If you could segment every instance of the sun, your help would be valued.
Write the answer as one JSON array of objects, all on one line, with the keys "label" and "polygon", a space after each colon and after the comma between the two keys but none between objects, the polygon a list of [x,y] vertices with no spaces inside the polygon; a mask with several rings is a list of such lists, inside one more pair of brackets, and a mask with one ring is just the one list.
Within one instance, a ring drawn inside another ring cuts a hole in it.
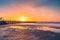
[{"label": "sun", "polygon": [[28,19],[26,17],[22,16],[20,19],[20,21],[26,21]]}]

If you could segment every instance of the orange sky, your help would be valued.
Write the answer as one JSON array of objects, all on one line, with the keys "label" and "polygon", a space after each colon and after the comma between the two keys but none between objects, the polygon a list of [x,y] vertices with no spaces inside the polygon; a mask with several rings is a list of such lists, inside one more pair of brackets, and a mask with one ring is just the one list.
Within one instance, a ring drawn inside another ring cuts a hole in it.
[{"label": "orange sky", "polygon": [[[59,14],[60,12],[58,12],[52,8],[50,7],[45,6],[37,7],[31,6],[33,5],[24,4],[20,5],[22,4],[15,5],[17,4],[13,4],[7,7],[2,8],[1,12],[0,13],[1,13],[0,16],[1,17],[2,17],[6,20],[18,20],[19,22],[19,19],[23,16],[27,17],[27,21],[60,21],[60,16],[57,15]],[[57,13],[58,13],[58,14],[57,14]]]}]

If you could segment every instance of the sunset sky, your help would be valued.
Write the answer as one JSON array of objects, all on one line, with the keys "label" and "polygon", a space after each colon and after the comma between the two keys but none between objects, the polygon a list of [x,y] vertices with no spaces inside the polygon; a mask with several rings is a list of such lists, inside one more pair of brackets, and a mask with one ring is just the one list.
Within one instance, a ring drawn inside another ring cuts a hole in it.
[{"label": "sunset sky", "polygon": [[60,0],[0,0],[0,17],[3,17],[3,19],[8,20],[18,20],[19,21],[21,17],[26,17],[26,20],[29,21],[60,21]]}]

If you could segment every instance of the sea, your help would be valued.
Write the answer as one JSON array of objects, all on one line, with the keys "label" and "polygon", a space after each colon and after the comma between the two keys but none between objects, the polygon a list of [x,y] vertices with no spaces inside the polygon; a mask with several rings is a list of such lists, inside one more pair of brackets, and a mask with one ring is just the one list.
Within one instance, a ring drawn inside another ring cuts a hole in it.
[{"label": "sea", "polygon": [[60,23],[14,23],[16,24],[12,24],[0,25],[0,40],[60,40]]}]

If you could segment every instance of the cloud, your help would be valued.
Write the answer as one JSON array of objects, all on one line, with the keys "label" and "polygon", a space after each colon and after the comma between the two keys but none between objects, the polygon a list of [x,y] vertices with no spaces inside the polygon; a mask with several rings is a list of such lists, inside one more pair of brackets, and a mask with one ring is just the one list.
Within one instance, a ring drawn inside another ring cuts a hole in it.
[{"label": "cloud", "polygon": [[7,17],[7,16],[10,17],[17,17],[24,14],[28,14],[28,16],[31,16],[35,18],[39,21],[59,21],[60,20],[59,16],[60,18],[59,14],[60,16],[60,12],[58,12],[53,8],[49,6],[48,8],[48,6],[44,6],[36,7],[35,6],[32,2],[32,5],[31,3],[27,4],[29,3],[21,4],[14,4],[16,3],[12,4],[6,7],[2,8],[0,9],[2,9],[0,13],[0,16]]}]

